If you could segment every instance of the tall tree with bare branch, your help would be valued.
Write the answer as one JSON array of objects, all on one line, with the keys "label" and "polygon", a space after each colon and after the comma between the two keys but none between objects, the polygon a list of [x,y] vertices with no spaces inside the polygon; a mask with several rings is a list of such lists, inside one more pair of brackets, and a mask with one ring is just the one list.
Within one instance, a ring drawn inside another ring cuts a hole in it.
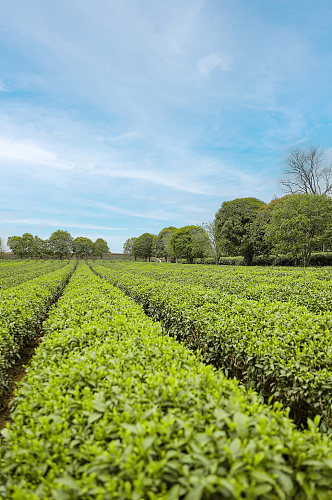
[{"label": "tall tree with bare branch", "polygon": [[285,170],[285,177],[280,182],[285,192],[289,194],[299,194],[301,193],[319,195],[325,194],[328,196],[332,196],[332,164],[328,165],[321,150],[315,146],[309,150],[297,149],[293,150],[286,159],[287,166]]}]

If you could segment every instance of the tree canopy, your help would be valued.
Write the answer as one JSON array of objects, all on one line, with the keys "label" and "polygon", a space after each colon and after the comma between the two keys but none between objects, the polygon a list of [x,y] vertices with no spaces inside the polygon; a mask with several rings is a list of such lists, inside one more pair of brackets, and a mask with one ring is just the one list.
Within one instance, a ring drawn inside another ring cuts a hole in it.
[{"label": "tree canopy", "polygon": [[93,251],[94,255],[98,256],[102,259],[103,254],[110,252],[109,246],[105,240],[101,238],[99,238],[94,242],[93,247]]},{"label": "tree canopy", "polygon": [[61,230],[58,230],[51,235],[49,239],[50,244],[50,248],[51,248],[55,256],[57,256],[62,259],[62,258],[71,254],[73,249],[73,239],[69,232]]},{"label": "tree canopy", "polygon": [[149,233],[145,233],[140,236],[136,238],[133,244],[133,252],[134,256],[150,260],[150,258],[154,255],[155,251],[155,244],[156,236]]},{"label": "tree canopy", "polygon": [[9,237],[7,243],[12,252],[22,258],[30,257],[34,256],[35,250],[34,238],[32,234],[28,233],[25,233],[21,236],[13,236]]},{"label": "tree canopy", "polygon": [[224,202],[221,207],[217,212],[215,218],[215,231],[217,243],[222,251],[229,255],[243,255],[246,264],[251,264],[255,251],[253,242],[251,236],[251,226],[256,217],[258,210],[264,206],[264,202],[256,198],[239,198],[233,200]]},{"label": "tree canopy", "polygon": [[203,228],[199,226],[192,225],[190,226],[185,226],[176,230],[171,236],[170,243],[174,254],[176,258],[183,258],[187,259],[189,263],[193,263],[194,258],[204,258],[211,250],[210,242],[207,234]]},{"label": "tree canopy", "polygon": [[163,228],[159,233],[156,240],[156,256],[161,258],[165,258],[167,262],[167,260],[171,260],[173,257],[173,253],[171,245],[170,240],[173,234],[177,229],[177,228],[173,226],[168,226],[170,227]]},{"label": "tree canopy", "polygon": [[82,258],[90,256],[92,256],[94,251],[94,245],[90,238],[84,237],[78,237],[74,239],[73,244],[73,251],[74,255],[78,258]]},{"label": "tree canopy", "polygon": [[304,266],[309,265],[312,252],[317,246],[331,242],[332,214],[332,200],[325,195],[297,194],[288,197],[275,207],[272,213],[270,222],[266,231],[266,238],[276,253],[283,254],[287,254],[295,260],[301,258]]},{"label": "tree canopy", "polygon": [[133,238],[128,238],[125,242],[123,246],[123,252],[126,254],[133,255],[133,247],[134,243],[137,238],[135,237],[131,237]]}]

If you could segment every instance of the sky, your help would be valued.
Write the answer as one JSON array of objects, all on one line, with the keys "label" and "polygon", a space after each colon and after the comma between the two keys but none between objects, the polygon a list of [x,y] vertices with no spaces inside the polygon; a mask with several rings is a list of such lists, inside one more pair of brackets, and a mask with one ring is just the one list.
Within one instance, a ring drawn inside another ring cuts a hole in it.
[{"label": "sky", "polygon": [[105,238],[112,252],[121,252],[125,239],[147,232],[155,234],[168,225],[179,227],[211,221],[223,201],[252,196],[267,202],[283,193],[280,184],[287,155],[295,148],[319,147],[329,155],[332,150],[332,2],[326,0],[138,0],[0,0],[0,238],[31,232],[45,239],[58,229],[68,230],[73,237]]}]

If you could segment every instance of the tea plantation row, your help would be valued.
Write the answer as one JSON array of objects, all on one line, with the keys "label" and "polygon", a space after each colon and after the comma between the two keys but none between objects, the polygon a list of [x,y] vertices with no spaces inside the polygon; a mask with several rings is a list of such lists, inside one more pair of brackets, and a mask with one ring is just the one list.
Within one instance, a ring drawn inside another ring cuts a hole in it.
[{"label": "tea plantation row", "polygon": [[91,263],[94,270],[111,283],[119,287],[132,298],[143,304],[145,311],[156,319],[161,321],[168,332],[192,349],[201,351],[204,361],[224,370],[231,376],[235,376],[245,383],[246,387],[253,387],[263,395],[267,402],[270,397],[291,408],[291,415],[298,424],[306,424],[307,419],[319,414],[321,418],[321,429],[330,432],[332,427],[332,338],[331,334],[332,316],[330,312],[315,314],[304,307],[276,301],[255,301],[228,293],[192,284],[189,279],[184,283],[175,283],[171,280],[156,280],[151,277],[135,273],[135,264],[122,266],[120,270],[115,266],[99,263]]},{"label": "tea plantation row", "polygon": [[12,424],[3,433],[5,441],[1,449],[0,480],[0,497],[8,499],[134,499],[183,499],[187,500],[214,499],[298,499],[323,500],[331,498],[332,456],[331,440],[311,422],[309,431],[299,432],[277,404],[272,407],[263,405],[255,392],[241,388],[237,381],[228,379],[219,371],[204,364],[182,344],[165,334],[159,324],[145,315],[141,305],[136,304],[119,290],[97,276],[81,262],[43,326],[46,335],[38,349],[16,400]]},{"label": "tea plantation row", "polygon": [[[39,326],[44,318],[50,305],[55,301],[65,284],[70,274],[73,272],[75,263],[63,263],[59,268],[59,264],[46,266],[47,272],[36,278],[17,286],[14,286],[0,292],[0,396],[7,386],[8,378],[8,370],[13,363],[17,360],[21,348],[28,342],[37,336]],[[54,266],[57,270],[49,272]],[[39,264],[43,268],[44,264]]]},{"label": "tea plantation row", "polygon": [[199,285],[244,297],[249,299],[262,301],[266,303],[276,300],[286,302],[291,302],[298,305],[303,305],[313,312],[323,312],[332,309],[332,273],[331,268],[322,268],[318,269],[308,268],[304,269],[294,268],[272,268],[215,266],[190,265],[192,266],[134,262],[115,262],[111,264],[104,262],[121,271],[128,271],[153,278],[179,283],[185,283]]},{"label": "tea plantation row", "polygon": [[41,275],[51,272],[64,266],[69,261],[62,261],[56,260],[52,261],[48,260],[49,261],[27,261],[26,263],[19,265],[8,265],[8,266],[4,264],[0,266],[0,290],[2,290],[25,282],[35,278]]}]

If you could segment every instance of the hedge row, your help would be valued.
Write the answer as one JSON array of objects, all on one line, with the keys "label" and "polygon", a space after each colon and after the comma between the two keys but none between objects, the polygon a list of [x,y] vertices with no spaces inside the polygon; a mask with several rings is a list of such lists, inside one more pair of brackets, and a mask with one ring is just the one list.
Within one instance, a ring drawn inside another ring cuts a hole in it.
[{"label": "hedge row", "polygon": [[[296,266],[296,262],[294,258],[285,255],[281,256],[265,255],[254,256],[252,263],[253,266],[287,266],[292,267]],[[316,252],[311,255],[310,266],[332,266],[332,252]],[[221,257],[219,260],[219,265],[234,265],[232,266],[244,265],[244,259],[240,256],[236,256],[234,257]],[[206,258],[202,259],[195,259],[196,264],[215,264],[215,259],[211,258]],[[297,259],[297,265],[301,266],[302,264],[301,259]],[[188,263],[184,259],[181,263]]]},{"label": "hedge row", "polygon": [[273,409],[262,404],[258,395],[251,390],[245,392],[236,382],[200,362],[185,346],[164,334],[160,325],[147,317],[141,307],[95,275],[82,263],[75,272],[58,303],[53,309],[44,327],[47,333],[35,356],[16,400],[12,424],[3,431],[5,442],[1,450],[0,495],[8,499],[131,499],[168,500],[233,499],[298,499],[324,500],[331,497],[332,454],[331,441],[319,433],[313,421],[309,431],[299,433],[277,404]]},{"label": "hedge row", "polygon": [[35,278],[39,276],[47,273],[52,272],[64,266],[69,261],[30,261],[24,265],[8,266],[0,267],[0,290],[15,286]]},{"label": "hedge row", "polygon": [[0,395],[7,386],[8,378],[7,371],[16,360],[19,355],[20,349],[29,341],[36,337],[38,328],[52,302],[56,299],[69,276],[74,270],[74,263],[70,263],[55,271],[38,277],[30,281],[17,286],[12,287],[0,292]]},{"label": "hedge row", "polygon": [[[274,301],[290,302],[307,307],[311,311],[316,313],[332,310],[332,274],[330,269],[301,269],[295,268],[291,269],[249,268],[223,268],[219,266],[207,266],[203,268],[197,265],[189,266],[148,263],[137,263],[133,264],[123,262],[111,264],[112,268],[127,272],[132,272],[156,279],[160,279],[178,283],[202,285],[208,288],[220,290],[222,293],[226,292],[253,300],[258,300],[267,303]],[[108,262],[103,265],[110,265]]]},{"label": "hedge row", "polygon": [[267,402],[270,398],[280,401],[291,409],[291,415],[298,424],[306,424],[307,419],[317,415],[321,415],[321,429],[330,431],[332,427],[332,374],[331,370],[332,358],[332,340],[330,332],[332,327],[332,318],[331,314],[314,315],[303,307],[294,307],[292,303],[250,301],[230,294],[225,294],[190,284],[177,284],[133,274],[121,272],[98,264],[93,264],[93,268],[110,282],[118,287],[135,300],[143,304],[145,312],[162,322],[167,331],[192,349],[201,351],[204,361],[224,370],[231,376],[235,376],[249,387],[253,387],[261,393]]}]

